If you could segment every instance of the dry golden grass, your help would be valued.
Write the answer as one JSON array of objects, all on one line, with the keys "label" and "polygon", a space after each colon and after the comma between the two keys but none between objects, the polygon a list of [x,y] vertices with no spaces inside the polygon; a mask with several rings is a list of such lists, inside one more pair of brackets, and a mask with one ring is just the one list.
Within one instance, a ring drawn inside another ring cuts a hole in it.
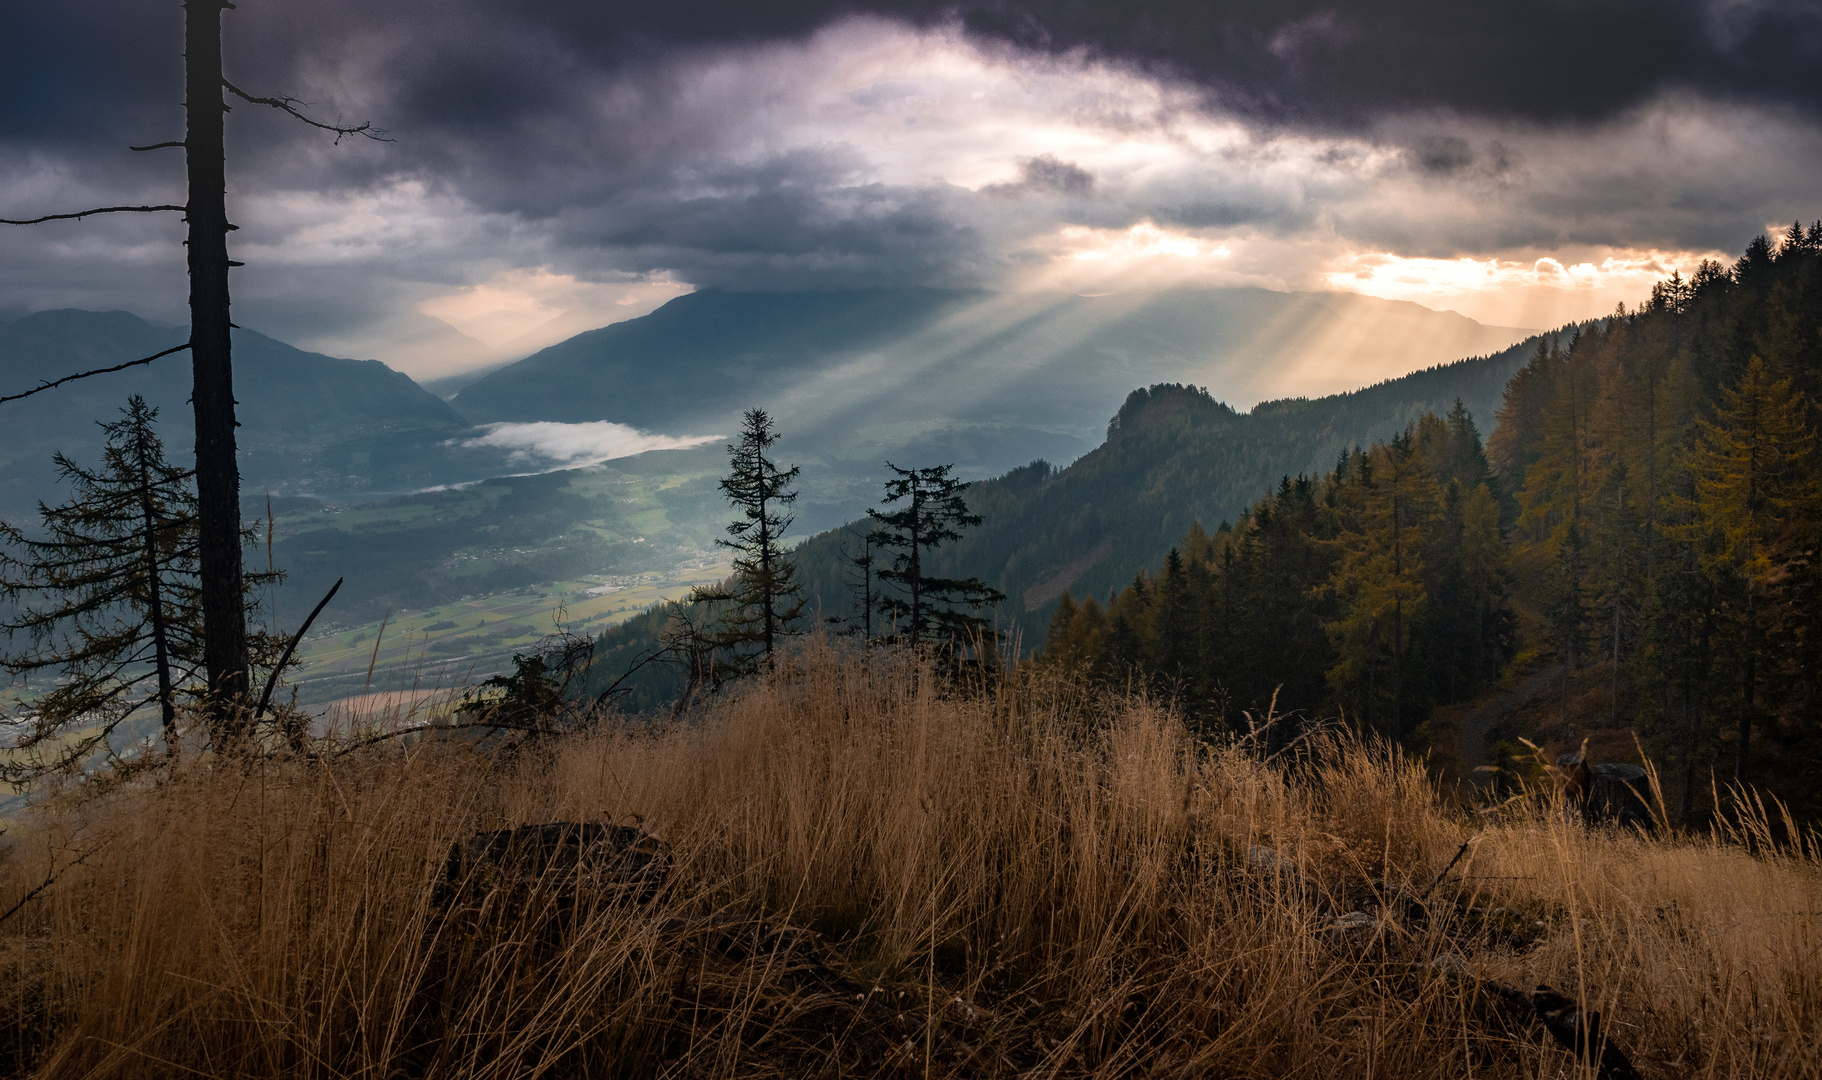
[{"label": "dry golden grass", "polygon": [[[1645,1076],[1822,1076],[1822,881],[1815,849],[1773,848],[1762,814],[1736,836],[1656,840],[1578,828],[1544,806],[1491,821],[1443,804],[1418,764],[1340,737],[1311,738],[1266,763],[1249,747],[1197,745],[1164,710],[1014,678],[991,694],[949,695],[929,673],[890,656],[855,657],[815,644],[791,674],[728,698],[691,725],[622,728],[492,759],[449,742],[382,748],[321,762],[188,760],[172,774],[15,827],[0,875],[0,911],[43,879],[48,861],[89,853],[0,929],[0,1067],[32,1056],[42,1077],[135,1076],[1240,1076],[1525,1077],[1593,1075],[1538,1030],[1491,1017],[1461,967],[1526,988],[1545,982],[1597,1009]],[[508,890],[448,915],[431,898],[450,841],[487,828],[560,820],[638,821],[673,845],[676,864],[658,898],[556,904],[547,893]],[[1421,894],[1467,838],[1479,836],[1417,921],[1395,904],[1342,941],[1322,928],[1395,889]],[[1293,861],[1325,895],[1313,902],[1296,878],[1248,865],[1254,845]],[[1481,920],[1459,914],[1469,904],[1509,910]]]}]

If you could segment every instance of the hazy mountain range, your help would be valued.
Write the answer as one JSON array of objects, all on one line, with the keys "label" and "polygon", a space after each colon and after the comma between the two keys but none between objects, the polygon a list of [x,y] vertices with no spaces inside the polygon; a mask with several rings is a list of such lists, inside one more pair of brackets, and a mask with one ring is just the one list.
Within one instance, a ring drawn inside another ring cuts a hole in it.
[{"label": "hazy mountain range", "polygon": [[[955,557],[1009,591],[1019,620],[1040,618],[1043,598],[1067,585],[1100,590],[1155,560],[1191,517],[1230,517],[1282,474],[1326,465],[1340,446],[1379,437],[1424,408],[1443,408],[1462,395],[1486,428],[1525,332],[1482,326],[1458,315],[1355,296],[1235,290],[1092,297],[904,289],[823,293],[692,293],[644,317],[588,332],[476,379],[447,403],[383,364],[310,354],[246,329],[235,337],[243,488],[255,517],[267,492],[278,496],[277,561],[292,573],[287,591],[314,597],[346,575],[332,620],[354,622],[535,582],[657,570],[709,550],[727,518],[713,481],[726,467],[721,440],[627,458],[641,449],[730,434],[743,408],[769,408],[786,434],[779,457],[804,467],[796,536],[848,523],[878,498],[884,463],[951,463],[983,484],[976,494],[990,521]],[[35,500],[60,498],[49,461],[55,450],[92,462],[101,442],[95,426],[135,392],[159,406],[171,458],[184,461],[191,441],[187,357],[180,353],[139,368],[82,381],[0,408],[9,436],[0,452],[0,516],[29,519]],[[183,331],[118,312],[46,311],[0,326],[0,391],[146,355],[182,341]],[[1159,426],[1128,394],[1158,382],[1202,385],[1185,420]],[[840,604],[837,537],[804,548],[808,577]],[[1493,355],[1350,394],[1284,398],[1283,387],[1334,384],[1347,390],[1474,353]],[[357,512],[322,513],[325,502],[364,504]],[[1108,440],[1109,417],[1129,420]]]},{"label": "hazy mountain range", "polygon": [[841,473],[874,470],[883,456],[954,461],[968,475],[994,475],[1038,457],[1067,462],[1096,446],[1115,407],[1132,388],[1168,380],[1207,386],[1217,398],[1244,409],[1264,399],[1350,390],[1430,365],[1499,351],[1531,332],[1483,325],[1456,314],[1350,294],[1286,294],[1257,289],[1195,290],[1092,296],[897,289],[799,293],[701,292],[676,299],[647,316],[579,335],[465,385],[450,403],[473,422],[609,421],[671,433],[730,430],[740,411],[758,405],[773,412],[785,437],[780,449]]},{"label": "hazy mountain range", "polygon": [[[250,330],[237,330],[234,339],[235,379],[243,484],[247,493],[313,491],[343,495],[417,488],[506,466],[505,453],[485,448],[466,449],[443,445],[472,426],[442,401],[382,362],[333,358],[303,351]],[[140,394],[160,410],[159,426],[172,461],[187,461],[193,441],[188,354],[179,352],[144,366],[82,380],[0,407],[0,513],[27,514],[38,499],[57,499],[51,455],[59,450],[82,462],[97,461],[102,438],[94,422],[115,419],[129,395]],[[188,330],[154,324],[127,313],[57,310],[37,313],[0,327],[0,372],[7,394],[25,390],[41,382],[150,355],[185,341]]]},{"label": "hazy mountain range", "polygon": [[[1008,597],[994,614],[996,625],[1028,649],[1040,644],[1057,602],[1066,589],[1079,598],[1124,587],[1139,570],[1156,567],[1194,522],[1211,529],[1239,515],[1288,477],[1325,474],[1343,450],[1385,440],[1428,411],[1446,415],[1459,400],[1483,433],[1492,430],[1509,380],[1548,336],[1566,337],[1572,330],[1530,338],[1497,353],[1440,365],[1348,393],[1263,403],[1243,414],[1192,385],[1160,384],[1131,390],[1108,426],[1101,445],[1063,468],[1039,460],[971,486],[965,498],[982,523],[929,559],[925,573],[948,577],[980,577]],[[850,560],[860,552],[865,520],[810,536],[793,553],[810,607],[824,617],[857,617],[858,572]],[[611,680],[651,646],[668,613],[658,608],[605,634],[601,678]],[[640,674],[629,708],[659,708],[683,688],[680,671],[650,669]]]},{"label": "hazy mountain range", "polygon": [[[479,377],[446,402],[384,365],[305,352],[250,330],[237,331],[235,349],[244,489],[335,500],[368,499],[517,473],[547,471],[730,433],[741,411],[758,405],[773,412],[787,437],[780,450],[806,465],[803,523],[813,529],[843,520],[868,498],[882,460],[952,461],[968,476],[988,477],[1038,458],[1066,463],[1096,447],[1117,403],[1134,387],[1176,380],[1208,387],[1216,398],[1242,406],[1298,388],[1346,390],[1438,362],[1497,351],[1526,335],[1411,304],[1345,294],[1291,294],[1241,289],[1088,296],[896,289],[798,293],[699,292],[672,301],[651,314],[585,333]],[[0,451],[0,513],[18,515],[55,494],[49,457],[54,450],[92,461],[100,440],[92,422],[110,418],[132,392],[156,404],[174,458],[189,444],[188,359],[177,353],[143,367],[78,382],[0,409],[10,436]],[[125,312],[44,311],[0,326],[0,370],[7,390],[157,352],[183,340],[183,329],[153,324]],[[721,452],[711,438],[687,465],[692,472]]]}]

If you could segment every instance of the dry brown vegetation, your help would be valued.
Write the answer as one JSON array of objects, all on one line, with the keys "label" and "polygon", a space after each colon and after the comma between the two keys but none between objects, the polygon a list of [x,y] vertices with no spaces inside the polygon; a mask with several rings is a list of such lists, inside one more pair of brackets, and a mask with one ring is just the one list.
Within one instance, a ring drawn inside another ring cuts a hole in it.
[{"label": "dry brown vegetation", "polygon": [[[790,673],[726,698],[689,725],[619,727],[509,754],[481,754],[452,742],[389,745],[322,761],[185,759],[171,774],[15,822],[0,871],[0,911],[61,866],[57,880],[0,928],[0,1065],[72,1076],[1212,1076],[1559,1077],[1594,1073],[1538,1030],[1488,1009],[1475,975],[1528,988],[1546,982],[1602,1014],[1644,1076],[1817,1076],[1822,1044],[1822,883],[1816,847],[1778,843],[1762,811],[1740,814],[1732,833],[1662,839],[1579,828],[1540,798],[1485,816],[1446,802],[1418,763],[1335,734],[1314,736],[1266,761],[1253,743],[1207,747],[1156,706],[1011,678],[993,691],[958,695],[913,663],[813,646]],[[486,828],[561,820],[637,822],[669,842],[676,862],[658,896],[643,904],[609,891],[568,904],[545,889],[506,886],[468,906],[433,902],[433,885],[452,840]],[[1466,840],[1478,837],[1420,912],[1410,908]],[[1350,909],[1368,912],[1371,925],[1342,935],[1324,929]],[[1258,846],[1296,864],[1302,876],[1259,868]]]}]

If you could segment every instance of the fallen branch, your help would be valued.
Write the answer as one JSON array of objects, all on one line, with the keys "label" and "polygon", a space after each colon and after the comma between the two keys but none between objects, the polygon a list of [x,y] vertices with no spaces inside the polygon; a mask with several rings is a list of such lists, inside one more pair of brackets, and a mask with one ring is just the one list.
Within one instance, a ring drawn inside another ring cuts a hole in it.
[{"label": "fallen branch", "polygon": [[168,355],[189,349],[191,345],[187,342],[144,358],[113,366],[70,375],[50,382],[46,382],[33,389],[20,393],[0,398],[0,403],[19,400],[73,381],[101,374],[115,372],[146,364]]},{"label": "fallen branch", "polygon": [[141,206],[119,206],[95,208],[73,213],[47,215],[38,218],[21,220],[9,219],[0,219],[0,224],[15,225],[31,225],[50,221],[78,219],[98,214],[122,212],[140,212],[187,211],[187,206],[171,205],[145,205]]},{"label": "fallen branch", "polygon": [[1437,876],[1431,884],[1417,900],[1420,904],[1426,901],[1447,875],[1467,852],[1470,846],[1477,837],[1472,837],[1468,840],[1463,842],[1455,855]]},{"label": "fallen branch", "polygon": [[1509,984],[1478,976],[1458,954],[1445,954],[1432,961],[1430,966],[1452,979],[1468,983],[1473,992],[1502,1007],[1509,1015],[1526,1022],[1538,1021],[1558,1044],[1594,1070],[1596,1080],[1641,1080],[1640,1075],[1620,1046],[1603,1031],[1601,1012],[1582,1008],[1575,1000],[1542,984],[1529,993]]},{"label": "fallen branch", "polygon": [[529,733],[534,729],[495,720],[443,724],[435,723],[426,723],[369,736],[337,750],[335,756],[345,756],[358,750],[369,748],[389,740],[414,734],[439,733],[484,729]]},{"label": "fallen branch", "polygon": [[611,684],[595,698],[594,707],[599,708],[615,693],[630,693],[632,688],[622,686],[626,681],[648,664],[666,657],[676,650],[676,646],[665,646],[658,649],[649,651],[625,671]]}]

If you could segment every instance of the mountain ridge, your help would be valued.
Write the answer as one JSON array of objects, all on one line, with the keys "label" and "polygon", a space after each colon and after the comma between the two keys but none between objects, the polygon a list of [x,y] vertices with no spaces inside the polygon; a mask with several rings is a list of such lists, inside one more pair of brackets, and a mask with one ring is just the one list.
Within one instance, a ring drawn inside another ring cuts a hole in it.
[{"label": "mountain ridge", "polygon": [[[1106,441],[1064,469],[1040,461],[973,486],[966,498],[984,522],[951,548],[936,553],[934,575],[982,578],[1009,596],[1000,613],[1002,624],[1039,641],[1050,610],[1066,588],[1078,595],[1102,594],[1161,561],[1167,551],[1196,520],[1210,528],[1237,517],[1284,478],[1325,473],[1341,452],[1388,438],[1429,411],[1442,416],[1460,399],[1484,435],[1492,430],[1508,379],[1547,341],[1561,340],[1575,329],[1567,327],[1528,339],[1490,356],[1464,358],[1342,394],[1264,402],[1244,414],[1191,385],[1164,384],[1132,390],[1109,424]],[[843,551],[852,535],[839,528],[809,537],[795,550],[808,593],[833,615],[849,605]]]},{"label": "mountain ridge", "polygon": [[[438,445],[472,428],[466,420],[407,376],[376,360],[356,360],[306,352],[253,330],[236,329],[233,341],[243,489],[359,491],[390,484],[405,488],[439,482],[446,469]],[[0,451],[0,510],[18,515],[55,490],[51,454],[60,452],[86,462],[99,453],[100,436],[93,423],[112,419],[130,395],[139,394],[160,411],[160,429],[169,448],[185,447],[193,436],[189,397],[190,369],[181,352],[140,367],[70,383],[32,399],[0,405],[11,437]],[[13,389],[150,355],[185,341],[187,328],[161,326],[124,311],[98,312],[55,308],[0,325],[0,369]]]},{"label": "mountain ridge", "polygon": [[1497,351],[1530,334],[1515,328],[1487,327],[1459,314],[1348,293],[1283,293],[1255,288],[1140,292],[1097,295],[910,289],[767,293],[703,290],[674,299],[649,314],[578,335],[469,382],[450,402],[473,422],[604,421],[666,431],[723,423],[748,407],[764,407],[776,418],[790,450],[832,460],[859,460],[900,452],[935,432],[999,432],[1004,449],[990,451],[968,470],[975,476],[996,475],[1042,452],[1075,457],[1095,447],[1108,411],[1133,387],[1174,381],[1208,385],[1218,397],[1245,405],[1282,398],[1290,387],[1309,386],[1311,393],[1350,389],[1431,364]]}]

